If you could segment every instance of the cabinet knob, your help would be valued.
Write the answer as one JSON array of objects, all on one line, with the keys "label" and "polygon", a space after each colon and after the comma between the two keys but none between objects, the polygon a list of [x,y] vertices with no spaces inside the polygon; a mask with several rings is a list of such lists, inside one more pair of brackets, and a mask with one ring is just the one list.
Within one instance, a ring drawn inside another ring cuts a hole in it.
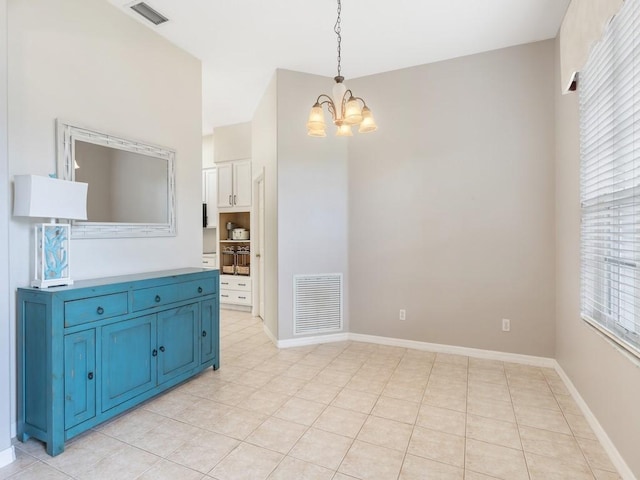
[{"label": "cabinet knob", "polygon": [[164,346],[160,346],[159,349],[161,352],[165,352],[165,348]]},{"label": "cabinet knob", "polygon": [[152,352],[152,356],[155,357],[156,357],[158,353],[156,349],[155,348]]},{"label": "cabinet knob", "polygon": [[199,292],[197,293],[202,293],[203,291],[202,287],[198,287],[197,291]]},{"label": "cabinet knob", "polygon": [[94,378],[94,374],[93,372],[89,372],[88,375],[88,379],[91,380]]},{"label": "cabinet knob", "polygon": [[207,332],[206,331],[202,331],[202,337],[206,337],[207,336]]},{"label": "cabinet knob", "polygon": [[100,306],[97,309],[97,313],[98,315],[102,315],[104,312],[104,308]]},{"label": "cabinet knob", "polygon": [[156,295],[155,298],[155,302],[157,303],[161,301],[161,297],[158,295]]}]

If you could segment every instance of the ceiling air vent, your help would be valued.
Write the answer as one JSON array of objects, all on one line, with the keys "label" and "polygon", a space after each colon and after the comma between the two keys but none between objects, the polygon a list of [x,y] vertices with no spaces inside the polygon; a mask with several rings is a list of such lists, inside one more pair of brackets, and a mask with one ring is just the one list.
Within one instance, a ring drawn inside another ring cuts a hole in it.
[{"label": "ceiling air vent", "polygon": [[133,4],[130,8],[143,17],[155,25],[159,25],[168,21],[168,18],[164,16],[152,8],[144,2]]}]

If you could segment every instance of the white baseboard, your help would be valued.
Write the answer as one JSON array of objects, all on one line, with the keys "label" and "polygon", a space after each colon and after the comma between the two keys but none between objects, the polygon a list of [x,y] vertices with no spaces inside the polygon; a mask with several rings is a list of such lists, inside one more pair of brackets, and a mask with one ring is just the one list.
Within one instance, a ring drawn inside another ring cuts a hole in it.
[{"label": "white baseboard", "polygon": [[486,359],[510,362],[556,369],[557,362],[552,358],[470,348],[402,339],[354,333],[343,333],[277,340],[268,329],[264,327],[266,334],[278,348],[288,348],[333,342],[346,341],[346,340],[407,348],[433,352],[454,354]]},{"label": "white baseboard", "polygon": [[267,327],[265,323],[263,321],[263,329],[265,333],[267,336],[275,346],[278,346],[278,341],[274,335],[272,333]]},{"label": "white baseboard", "polygon": [[617,449],[591,410],[558,362],[554,360],[555,364],[555,369],[563,381],[582,412],[585,418],[608,455],[611,461],[618,471],[623,480],[638,480],[622,457]]},{"label": "white baseboard", "polygon": [[440,353],[445,353],[461,355],[478,358],[511,362],[541,367],[554,368],[558,363],[552,358],[511,353],[448,345],[401,339],[369,335],[362,334],[348,333],[348,340],[402,347]]},{"label": "white baseboard", "polygon": [[8,448],[2,451],[0,451],[0,468],[7,466],[15,460],[15,453],[13,445]]},{"label": "white baseboard", "polygon": [[463,355],[472,357],[510,362],[555,369],[557,362],[552,358],[478,349],[474,348],[455,346],[371,335],[352,333],[343,333],[277,340],[269,330],[264,328],[267,335],[278,348],[288,348],[333,342],[346,341],[346,340],[401,347],[433,352]]},{"label": "white baseboard", "polygon": [[346,333],[338,333],[336,334],[332,334],[315,336],[295,338],[284,340],[279,340],[275,343],[278,348],[287,348],[312,345],[323,343],[339,342],[348,340],[350,334]]}]

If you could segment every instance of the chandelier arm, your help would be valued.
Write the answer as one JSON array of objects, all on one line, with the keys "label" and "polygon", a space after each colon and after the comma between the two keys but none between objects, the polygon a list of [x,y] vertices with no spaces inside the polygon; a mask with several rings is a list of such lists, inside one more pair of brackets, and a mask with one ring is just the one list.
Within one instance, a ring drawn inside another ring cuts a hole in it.
[{"label": "chandelier arm", "polygon": [[[325,103],[329,102],[333,104],[333,101],[330,96],[329,96],[325,94],[320,94],[315,102],[321,105]],[[322,98],[325,98],[325,100],[321,101]]]},{"label": "chandelier arm", "polygon": [[[316,104],[321,105],[321,106],[326,104],[329,111],[332,116],[332,118],[335,122],[336,116],[336,110],[335,105],[333,101],[329,96],[325,94],[321,94],[317,99]],[[320,100],[323,99],[324,97],[324,100]]]},{"label": "chandelier arm", "polygon": [[345,92],[345,97],[346,99],[348,93],[348,97],[347,101],[353,100],[357,100],[361,102],[364,108],[365,107],[367,106],[366,103],[363,98],[359,97],[353,95],[352,91],[349,89]]}]

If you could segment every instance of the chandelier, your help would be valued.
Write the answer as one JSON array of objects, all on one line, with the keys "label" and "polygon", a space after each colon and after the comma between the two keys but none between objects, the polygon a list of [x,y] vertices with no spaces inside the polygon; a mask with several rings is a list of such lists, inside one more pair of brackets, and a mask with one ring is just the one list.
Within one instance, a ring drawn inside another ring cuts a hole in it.
[{"label": "chandelier", "polygon": [[322,93],[317,99],[311,110],[307,124],[308,135],[316,137],[326,137],[326,125],[324,116],[323,105],[326,105],[337,128],[336,136],[353,136],[352,126],[358,125],[360,134],[377,130],[373,115],[362,98],[354,96],[351,90],[344,85],[344,78],[341,74],[341,0],[338,0],[337,19],[334,30],[337,36],[337,73],[331,96]]}]

